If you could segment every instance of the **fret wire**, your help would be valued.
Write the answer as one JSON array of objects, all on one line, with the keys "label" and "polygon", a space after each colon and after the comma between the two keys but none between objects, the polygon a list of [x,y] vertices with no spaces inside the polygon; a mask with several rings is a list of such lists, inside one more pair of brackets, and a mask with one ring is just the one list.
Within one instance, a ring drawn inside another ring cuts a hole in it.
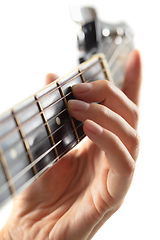
[{"label": "fret wire", "polygon": [[79,71],[82,82],[85,83],[85,79],[82,73],[82,70],[78,68],[78,72]]},{"label": "fret wire", "polygon": [[0,146],[0,157],[3,169],[7,180],[6,185],[7,183],[7,189],[9,188],[11,192],[12,195],[14,196],[16,193],[16,191],[12,177],[9,169],[8,164],[6,160],[2,150]]},{"label": "fret wire", "polygon": [[[45,125],[47,133],[50,137],[49,136],[52,145],[55,145],[55,142],[50,128],[46,117],[44,111],[44,110],[41,104],[38,99],[37,95],[35,95],[35,99],[37,100],[37,104],[39,108],[40,112],[42,112],[42,115],[41,115],[43,119],[43,122],[47,124]],[[57,158],[58,156],[57,147],[56,149],[55,147],[54,151]]]},{"label": "fret wire", "polygon": [[103,69],[107,80],[108,80],[113,83],[114,83],[112,75],[110,69],[106,60],[106,57],[105,59],[103,58],[101,62],[102,68]]},{"label": "fret wire", "polygon": [[[36,159],[22,170],[18,173],[12,178],[15,182],[16,181],[19,179],[32,168],[39,162],[48,154],[56,147],[67,137],[75,131],[73,129],[69,134],[59,141],[53,146],[50,148]],[[3,189],[6,184],[5,184],[0,188],[4,190],[3,191],[6,191]],[[83,122],[76,128],[77,130],[83,123]],[[57,157],[56,157],[53,162],[55,162],[52,165],[57,161]],[[64,152],[66,152],[65,150],[62,154],[58,155],[60,156],[64,156],[63,155]],[[13,184],[12,183],[9,179],[8,182],[9,184]],[[75,143],[77,142],[78,144],[77,139]],[[85,135],[86,134],[82,135],[85,136]],[[35,175],[36,176],[38,173]],[[2,190],[0,191],[2,192]]]},{"label": "fret wire", "polygon": [[[74,77],[70,79],[69,80],[69,81],[65,82],[65,84],[61,85],[56,88],[56,90],[59,89],[60,87],[65,85],[66,83],[72,80],[78,76],[79,76],[85,72],[97,63],[97,62],[95,63],[91,66],[87,68],[83,71],[80,71],[82,72],[78,74]],[[10,135],[16,131],[19,131],[17,130],[19,129],[15,128],[3,136],[0,140],[0,142],[1,142]],[[62,100],[70,94],[72,93],[70,91],[69,93],[62,97],[54,103],[43,110],[46,110],[52,106],[53,106],[57,103]],[[23,126],[39,115],[43,114],[40,112],[36,114],[31,118],[27,120],[21,124]],[[22,111],[23,110],[24,110],[30,106],[31,106],[36,103],[37,103],[37,99],[34,103],[31,103],[22,109],[16,112],[18,113]],[[54,91],[55,91],[55,88],[54,90],[50,92],[44,96],[42,97],[45,97]],[[91,82],[91,80],[97,75],[93,76],[90,80]],[[104,71],[104,69],[101,69],[101,71]],[[9,117],[6,121],[10,118],[11,117]],[[40,97],[39,99],[41,99]],[[1,122],[0,124],[2,124]]]},{"label": "fret wire", "polygon": [[[18,130],[20,134],[22,140],[25,148],[28,155],[28,158],[31,163],[34,161],[32,154],[30,150],[30,147],[23,131],[22,126],[22,125],[19,120],[15,112],[14,111],[13,109],[12,112],[12,113],[15,120],[16,124],[18,128]],[[33,171],[36,176],[37,173],[37,169],[35,165],[33,168]]]}]

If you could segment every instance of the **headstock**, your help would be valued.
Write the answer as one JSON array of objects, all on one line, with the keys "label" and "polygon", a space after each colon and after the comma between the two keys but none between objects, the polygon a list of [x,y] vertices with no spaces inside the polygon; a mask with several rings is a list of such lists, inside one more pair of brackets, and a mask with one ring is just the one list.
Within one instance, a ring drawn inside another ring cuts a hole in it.
[{"label": "headstock", "polygon": [[113,79],[116,85],[120,88],[123,81],[123,74],[125,61],[128,54],[133,47],[133,31],[126,23],[122,22],[116,24],[106,23],[101,21],[98,16],[95,9],[90,7],[80,7],[76,5],[70,7],[71,16],[74,22],[78,23],[79,29],[77,35],[78,48],[80,52],[79,62],[81,63],[91,58],[93,54],[99,53],[103,53],[105,56],[112,74]]}]

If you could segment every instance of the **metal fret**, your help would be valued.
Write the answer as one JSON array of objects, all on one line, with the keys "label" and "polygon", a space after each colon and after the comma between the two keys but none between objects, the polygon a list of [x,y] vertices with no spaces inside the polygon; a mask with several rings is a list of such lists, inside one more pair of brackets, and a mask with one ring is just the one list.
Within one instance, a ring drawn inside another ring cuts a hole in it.
[{"label": "metal fret", "polygon": [[[28,154],[29,159],[31,163],[34,162],[33,156],[32,155],[31,150],[25,135],[21,126],[21,124],[18,118],[18,117],[14,111],[13,109],[12,111],[13,115],[18,128],[23,142],[26,150]],[[37,171],[38,173],[36,166],[33,166],[33,171],[36,177]]]},{"label": "metal fret", "polygon": [[99,79],[106,79],[106,75],[104,67],[104,65],[102,65],[102,63],[103,55],[97,55],[97,57],[91,59],[91,60],[87,62],[83,65],[78,68],[82,71],[83,77],[85,81],[86,82],[95,81]]},{"label": "metal fret", "polygon": [[107,80],[111,81],[113,84],[113,82],[112,76],[110,70],[108,66],[108,64],[105,58],[105,57],[100,56],[99,58],[103,69],[104,69],[104,72]]},{"label": "metal fret", "polygon": [[0,146],[0,158],[1,162],[6,178],[8,182],[9,187],[11,191],[11,194],[14,196],[16,194],[16,190],[14,185],[14,181],[13,183],[12,178],[8,165],[2,150]]},{"label": "metal fret", "polygon": [[78,70],[79,72],[83,83],[85,83],[85,79],[81,70],[81,69],[78,68]]},{"label": "metal fret", "polygon": [[[38,99],[38,97],[39,96],[35,95],[35,99],[37,100],[37,104],[40,110],[41,113],[42,111],[42,115],[41,115],[45,124],[46,130],[48,134],[52,145],[54,146],[55,144],[54,137],[53,139],[52,133],[50,127],[48,123],[48,121],[44,112],[44,110],[42,106],[42,105]],[[56,146],[54,149],[57,160],[56,161],[60,160],[59,159],[59,157]]]}]

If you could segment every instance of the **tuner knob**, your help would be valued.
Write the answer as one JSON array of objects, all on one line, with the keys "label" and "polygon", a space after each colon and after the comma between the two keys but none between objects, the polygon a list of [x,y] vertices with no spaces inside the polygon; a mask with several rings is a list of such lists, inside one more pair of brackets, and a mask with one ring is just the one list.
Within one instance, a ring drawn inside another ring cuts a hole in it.
[{"label": "tuner knob", "polygon": [[80,24],[80,25],[84,25],[90,22],[94,21],[97,15],[95,9],[90,7],[81,7],[80,5],[76,4],[72,4],[69,6],[70,10],[71,17],[73,21]]}]

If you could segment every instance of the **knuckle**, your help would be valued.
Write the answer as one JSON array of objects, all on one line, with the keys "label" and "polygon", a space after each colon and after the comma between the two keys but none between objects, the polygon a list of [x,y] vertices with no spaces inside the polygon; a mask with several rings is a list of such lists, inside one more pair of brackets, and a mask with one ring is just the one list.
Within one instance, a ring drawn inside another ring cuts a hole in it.
[{"label": "knuckle", "polygon": [[133,139],[133,145],[135,148],[139,147],[140,143],[140,137],[137,131],[135,129],[135,133]]},{"label": "knuckle", "polygon": [[140,137],[137,131],[135,129],[134,132],[130,142],[130,149],[132,150],[130,150],[132,157],[136,160],[138,156],[140,143]]},{"label": "knuckle", "polygon": [[113,91],[113,88],[116,87],[112,84],[114,83],[109,82],[111,81],[101,80],[104,81],[104,87],[106,91]]},{"label": "knuckle", "polygon": [[136,165],[135,161],[131,160],[133,161],[129,161],[127,165],[125,167],[125,171],[124,176],[125,174],[126,178],[131,180],[133,177],[135,171]]},{"label": "knuckle", "polygon": [[135,128],[137,128],[138,123],[139,119],[139,109],[136,105],[135,107],[132,111],[132,122],[133,120],[132,126]]},{"label": "knuckle", "polygon": [[103,105],[99,105],[99,116],[102,116],[100,117],[105,119],[109,114],[109,109]]},{"label": "knuckle", "polygon": [[128,170],[127,168],[129,176],[133,176],[133,175],[135,171],[136,165],[135,161],[132,161],[132,163],[131,161],[129,165],[128,163]]}]

